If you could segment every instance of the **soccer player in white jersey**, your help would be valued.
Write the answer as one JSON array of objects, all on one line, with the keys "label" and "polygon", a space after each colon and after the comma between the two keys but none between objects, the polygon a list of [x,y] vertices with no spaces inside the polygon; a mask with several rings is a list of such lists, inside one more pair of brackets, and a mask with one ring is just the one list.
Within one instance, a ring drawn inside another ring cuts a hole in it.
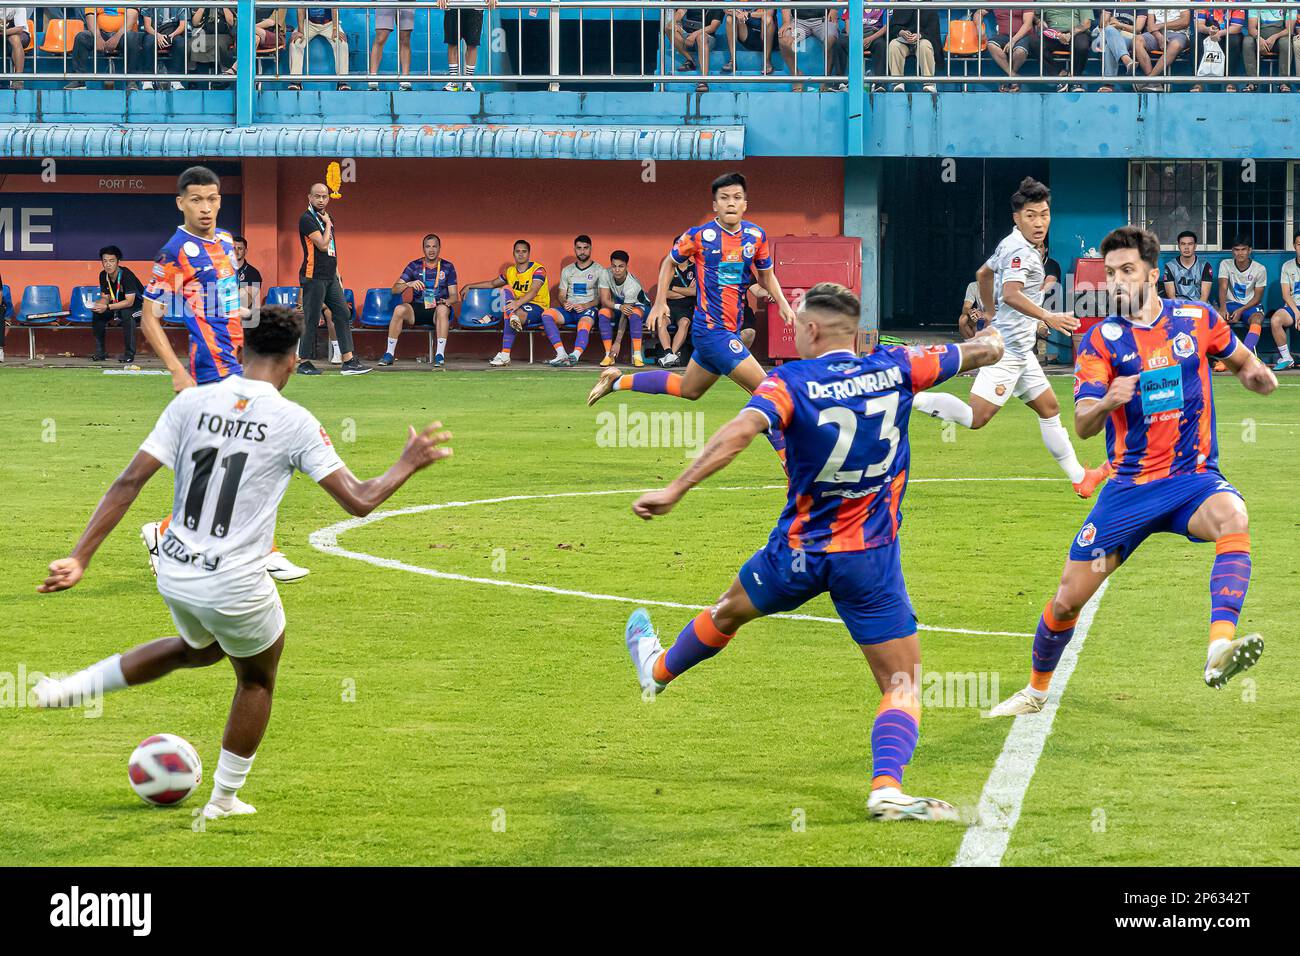
[{"label": "soccer player in white jersey", "polygon": [[1278,372],[1294,367],[1295,363],[1288,342],[1288,328],[1300,327],[1300,231],[1293,236],[1295,258],[1287,261],[1281,266],[1280,280],[1281,292],[1285,305],[1273,313],[1270,323],[1275,343],[1279,351],[1279,358],[1274,368]]},{"label": "soccer player in white jersey", "polygon": [[204,817],[213,819],[256,812],[236,796],[246,779],[269,720],[274,682],[285,639],[285,616],[276,588],[266,569],[278,508],[294,471],[301,471],[332,495],[350,515],[366,515],[382,504],[415,473],[452,453],[439,421],[417,434],[412,427],[400,459],[381,476],[362,482],[345,466],[319,422],[305,409],[279,394],[296,369],[296,349],[304,327],[301,316],[285,307],[263,307],[259,324],[245,331],[243,371],[204,388],[186,388],[173,399],[129,465],[104,495],[71,555],[52,562],[40,593],[68,590],[81,579],[100,545],[124,516],[150,478],[163,466],[175,472],[175,518],[161,543],[156,585],[173,618],[179,637],[164,637],[108,658],[62,680],[45,678],[34,689],[38,707],[70,707],[105,693],[155,680],[178,669],[208,666],[228,656],[235,671],[236,688]]},{"label": "soccer player in white jersey", "polygon": [[[1252,242],[1247,236],[1240,236],[1234,241],[1231,258],[1220,261],[1218,273],[1218,284],[1220,313],[1238,335],[1247,349],[1254,354],[1260,337],[1265,314],[1262,302],[1267,286],[1267,272],[1263,264],[1253,259]],[[1225,371],[1224,362],[1216,361],[1213,368],[1215,372]],[[1239,334],[1243,325],[1247,328],[1244,335]]]},{"label": "soccer player in white jersey", "polygon": [[950,394],[925,392],[918,395],[913,407],[928,415],[978,430],[988,423],[1012,395],[1024,401],[1039,417],[1042,440],[1081,498],[1088,498],[1109,474],[1109,462],[1088,470],[1079,462],[1060,417],[1060,406],[1035,355],[1038,323],[1069,334],[1079,327],[1077,319],[1069,313],[1048,311],[1042,307],[1045,273],[1041,252],[1050,226],[1050,192],[1046,186],[1027,176],[1010,199],[1015,226],[977,273],[982,302],[997,303],[993,324],[1006,342],[1003,360],[979,370],[971,391],[969,404]]}]

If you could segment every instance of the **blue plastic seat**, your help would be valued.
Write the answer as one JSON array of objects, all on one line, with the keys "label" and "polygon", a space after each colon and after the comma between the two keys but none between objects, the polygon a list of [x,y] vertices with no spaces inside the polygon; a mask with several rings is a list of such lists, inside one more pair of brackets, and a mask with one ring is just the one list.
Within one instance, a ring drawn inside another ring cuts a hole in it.
[{"label": "blue plastic seat", "polygon": [[265,304],[285,306],[291,308],[297,308],[299,304],[300,288],[296,286],[280,286],[269,289],[266,296]]},{"label": "blue plastic seat", "polygon": [[500,314],[493,314],[492,307],[494,298],[498,296],[498,290],[490,289],[472,289],[463,294],[460,311],[457,322],[458,327],[466,329],[483,329],[502,328],[503,320]]},{"label": "blue plastic seat", "polygon": [[70,314],[67,320],[69,324],[91,324],[95,315],[91,308],[101,295],[99,285],[94,286],[76,286],[72,291],[69,304]]},{"label": "blue plastic seat", "polygon": [[366,291],[363,307],[359,317],[359,324],[364,327],[387,327],[400,300],[392,296],[390,289],[386,288],[371,288]]},{"label": "blue plastic seat", "polygon": [[9,319],[14,319],[14,312],[10,287],[5,283],[0,289],[0,296],[3,300],[4,306],[4,318]]},{"label": "blue plastic seat", "polygon": [[35,314],[59,312],[64,310],[59,286],[49,285],[30,285],[25,288],[17,319],[20,324],[35,325],[47,325],[56,323],[58,318],[45,318],[33,320],[28,317]]}]

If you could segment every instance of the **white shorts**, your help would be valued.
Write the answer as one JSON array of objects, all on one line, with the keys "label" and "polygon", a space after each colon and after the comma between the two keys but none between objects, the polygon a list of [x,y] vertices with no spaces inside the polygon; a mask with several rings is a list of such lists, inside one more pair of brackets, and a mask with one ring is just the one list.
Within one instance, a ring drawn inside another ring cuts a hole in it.
[{"label": "white shorts", "polygon": [[269,594],[255,595],[224,608],[203,607],[172,596],[162,595],[177,627],[180,637],[190,646],[197,649],[208,647],[215,641],[227,655],[233,658],[248,658],[260,653],[273,645],[284,631],[286,619],[278,591],[272,587]]},{"label": "white shorts", "polygon": [[1008,353],[997,364],[980,368],[970,394],[972,394],[1000,407],[1013,395],[1028,404],[1051,387],[1035,355],[1031,353],[1019,356]]}]

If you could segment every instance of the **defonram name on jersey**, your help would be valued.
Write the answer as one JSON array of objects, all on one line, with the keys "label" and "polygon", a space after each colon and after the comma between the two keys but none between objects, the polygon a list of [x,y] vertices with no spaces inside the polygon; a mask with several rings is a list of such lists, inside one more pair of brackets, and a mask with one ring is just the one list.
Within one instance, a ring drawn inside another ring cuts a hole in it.
[{"label": "defonram name on jersey", "polygon": [[172,520],[161,544],[157,567],[160,592],[200,606],[223,607],[275,588],[264,568],[273,544],[277,511],[294,471],[301,471],[316,483],[344,465],[322,426],[309,411],[282,396],[272,384],[232,375],[213,385],[185,389],[170,402],[141,448],[175,473]]},{"label": "defonram name on jersey", "polygon": [[1002,335],[1007,353],[1026,354],[1032,352],[1036,346],[1038,321],[1012,308],[1003,301],[1002,288],[1006,282],[1015,281],[1023,284],[1022,293],[1034,304],[1041,307],[1044,293],[1045,270],[1041,255],[1016,227],[998,245],[985,264],[995,273],[994,284],[997,309],[992,324]]}]

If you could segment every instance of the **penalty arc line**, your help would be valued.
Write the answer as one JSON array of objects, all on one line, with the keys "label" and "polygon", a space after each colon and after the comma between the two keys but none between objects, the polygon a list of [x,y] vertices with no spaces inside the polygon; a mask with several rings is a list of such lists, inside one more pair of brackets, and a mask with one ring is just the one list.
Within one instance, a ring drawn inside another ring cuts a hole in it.
[{"label": "penalty arc line", "polygon": [[1018,822],[1024,799],[1054,722],[1055,716],[1103,596],[1109,584],[1108,578],[1081,610],[1073,639],[1067,645],[1057,666],[1049,689],[1048,700],[1041,712],[1016,717],[981,794],[978,807],[979,822],[968,828],[952,865],[956,867],[1000,867],[1012,833]]},{"label": "penalty arc line", "polygon": [[[392,570],[399,570],[443,580],[519,589],[594,600],[698,611],[710,606],[596,593],[545,585],[473,576],[436,570],[345,548],[339,544],[339,535],[387,518],[467,506],[547,499],[639,494],[655,489],[618,489],[506,496],[484,499],[424,504],[375,513],[368,516],[348,519],[315,531],[309,537],[309,543],[318,551]],[[918,624],[919,631],[985,636],[1031,638],[1032,634],[1017,632],[989,631]],[[990,478],[920,478],[912,482],[1056,481],[1060,479],[1027,477],[1002,479]],[[769,616],[775,618],[842,625],[841,619],[804,614],[782,613]],[[787,485],[719,486],[695,489],[723,491],[784,490]]]}]

